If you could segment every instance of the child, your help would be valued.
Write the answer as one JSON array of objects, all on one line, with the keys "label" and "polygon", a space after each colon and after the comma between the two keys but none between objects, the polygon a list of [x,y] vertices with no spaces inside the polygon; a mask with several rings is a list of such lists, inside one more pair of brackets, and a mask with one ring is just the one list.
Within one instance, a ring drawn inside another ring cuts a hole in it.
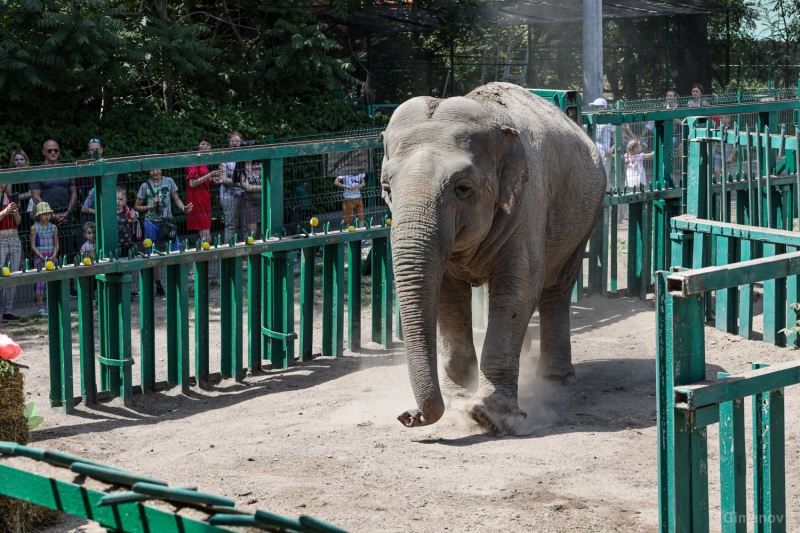
[{"label": "child", "polygon": [[[171,206],[173,201],[182,212],[189,214],[194,206],[191,202],[184,205],[177,193],[178,189],[176,184],[171,178],[163,176],[160,169],[149,170],[150,178],[140,186],[134,208],[138,212],[145,215],[144,228],[145,239],[150,239],[156,249],[160,238],[160,228],[167,220],[172,219],[172,213]],[[156,296],[165,296],[165,292],[161,283],[160,269],[156,268],[154,272]],[[176,236],[172,242],[166,242],[165,246],[172,246],[173,250],[179,250],[179,242]]]},{"label": "child", "polygon": [[88,221],[83,224],[83,232],[86,242],[81,246],[80,251],[83,256],[91,258],[94,262],[96,259],[95,246],[95,222]]},{"label": "child", "polygon": [[[30,236],[31,248],[35,257],[35,265],[44,267],[48,260],[55,262],[58,252],[58,230],[56,225],[49,223],[54,213],[47,202],[41,202],[36,205],[35,217],[35,221],[30,231]],[[35,286],[36,297],[39,308],[38,314],[43,317],[47,317],[47,312],[45,308],[44,301],[46,286],[46,282],[37,282]]]},{"label": "child", "polygon": [[626,165],[626,185],[630,188],[647,185],[647,179],[645,170],[643,164],[643,160],[653,158],[654,152],[647,153],[643,153],[643,147],[641,141],[633,139],[628,144],[624,158]]}]

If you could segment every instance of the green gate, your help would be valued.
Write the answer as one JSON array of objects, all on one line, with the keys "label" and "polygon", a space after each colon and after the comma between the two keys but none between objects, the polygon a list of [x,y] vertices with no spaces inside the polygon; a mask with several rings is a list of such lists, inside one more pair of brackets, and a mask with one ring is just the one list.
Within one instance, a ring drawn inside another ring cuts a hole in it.
[{"label": "green gate", "polygon": [[[796,209],[800,175],[776,176],[770,163],[776,152],[799,158],[795,136],[770,135],[768,129],[755,133],[715,128],[703,119],[689,119],[691,131],[687,195],[687,215],[671,218],[672,257],[682,265],[656,275],[657,366],[659,494],[659,522],[662,533],[703,533],[709,531],[708,459],[707,426],[719,424],[721,519],[723,533],[745,533],[749,522],[756,533],[786,532],[784,388],[800,383],[800,361],[779,364],[753,363],[751,370],[737,374],[719,374],[716,379],[706,380],[704,325],[716,309],[715,324],[720,330],[750,338],[752,330],[754,283],[764,282],[764,340],[778,345],[786,342],[783,329],[799,320],[790,305],[799,300],[800,233],[791,231]],[[755,147],[759,162],[756,172],[714,182],[709,168],[713,142]],[[748,515],[746,497],[747,491],[744,404],[748,397],[752,403],[752,488],[753,492],[752,513]],[[788,341],[796,346],[797,338],[791,334]],[[736,220],[744,223],[730,223],[734,211]]]}]

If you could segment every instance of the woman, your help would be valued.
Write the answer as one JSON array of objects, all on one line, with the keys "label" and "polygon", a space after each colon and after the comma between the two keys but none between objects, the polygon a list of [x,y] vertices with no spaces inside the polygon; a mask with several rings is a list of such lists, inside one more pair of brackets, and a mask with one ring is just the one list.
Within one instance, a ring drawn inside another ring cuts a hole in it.
[{"label": "woman", "polygon": [[[187,185],[186,203],[193,205],[193,209],[187,215],[187,228],[190,232],[196,230],[204,241],[210,242],[211,215],[212,211],[211,203],[210,182],[217,179],[221,175],[218,170],[210,171],[206,165],[188,167],[186,179]],[[200,152],[210,150],[212,145],[210,137],[204,135],[200,138],[198,148]]]},{"label": "woman", "polygon": [[[11,187],[0,183],[0,264],[4,267],[8,265],[12,272],[19,270],[22,256],[22,247],[18,232],[18,226],[22,221],[19,206],[5,190],[11,191]],[[3,321],[15,321],[20,318],[12,312],[16,287],[11,286],[4,290],[4,304],[2,317]],[[14,156],[11,161],[15,161]]]},{"label": "woman", "polygon": [[260,234],[259,227],[261,220],[261,172],[260,167],[255,166],[251,160],[244,163],[244,178],[242,182],[242,186],[245,192],[244,201],[243,217],[247,228],[247,235],[254,234],[257,238]]},{"label": "woman", "polygon": [[[224,241],[226,245],[235,234],[240,242],[243,238],[244,221],[243,216],[245,190],[241,187],[245,165],[241,162],[231,162],[220,166],[220,176],[215,182],[220,184],[220,201],[223,209],[225,222]],[[229,148],[237,148],[242,145],[243,137],[239,132],[233,131],[228,136]]]}]

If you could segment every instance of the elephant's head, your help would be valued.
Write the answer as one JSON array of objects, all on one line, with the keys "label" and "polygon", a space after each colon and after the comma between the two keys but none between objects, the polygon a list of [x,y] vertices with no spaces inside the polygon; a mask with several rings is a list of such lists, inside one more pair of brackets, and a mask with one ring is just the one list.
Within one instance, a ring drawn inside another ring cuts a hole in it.
[{"label": "elephant's head", "polygon": [[400,415],[399,420],[408,427],[432,424],[441,418],[445,408],[438,381],[436,355],[436,325],[440,289],[447,262],[452,257],[468,258],[488,235],[497,218],[513,214],[528,176],[524,142],[517,130],[496,121],[479,102],[463,98],[448,99],[416,98],[405,103],[396,110],[383,136],[385,153],[381,181],[384,197],[392,210],[392,254],[410,376],[418,408]]}]

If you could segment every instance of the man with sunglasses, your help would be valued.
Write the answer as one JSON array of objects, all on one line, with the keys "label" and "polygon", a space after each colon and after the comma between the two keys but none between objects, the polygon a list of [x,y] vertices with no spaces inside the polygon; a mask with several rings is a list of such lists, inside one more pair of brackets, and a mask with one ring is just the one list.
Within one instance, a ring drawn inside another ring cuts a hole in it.
[{"label": "man with sunglasses", "polygon": [[[77,189],[74,179],[56,179],[30,183],[31,195],[35,205],[41,202],[47,202],[54,213],[51,221],[59,227],[59,251],[67,256],[70,262],[75,252],[75,238],[76,228],[69,228],[73,208],[77,200]],[[60,147],[55,140],[48,140],[43,146],[42,154],[46,157],[43,166],[59,164]],[[74,280],[71,280],[71,295],[78,296],[74,286]]]}]

